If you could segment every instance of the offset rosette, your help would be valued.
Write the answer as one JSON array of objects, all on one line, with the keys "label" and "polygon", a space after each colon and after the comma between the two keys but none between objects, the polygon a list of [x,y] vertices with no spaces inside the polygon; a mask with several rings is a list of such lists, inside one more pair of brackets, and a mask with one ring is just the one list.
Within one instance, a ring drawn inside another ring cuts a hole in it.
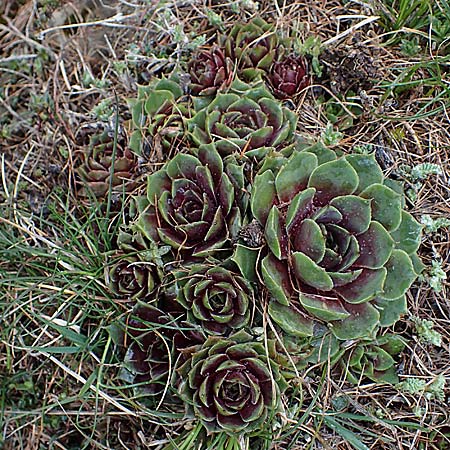
[{"label": "offset rosette", "polygon": [[138,98],[129,100],[132,119],[130,123],[132,130],[130,141],[130,147],[135,153],[147,157],[151,154],[161,161],[166,159],[183,145],[185,133],[184,120],[189,117],[189,104],[183,96],[183,90],[177,81],[168,79],[160,79],[148,86],[138,86]]},{"label": "offset rosette", "polygon": [[292,142],[297,120],[296,115],[277,101],[262,83],[251,85],[235,80],[227,93],[219,93],[209,105],[199,110],[189,122],[189,128],[195,141],[199,143],[207,143],[214,142],[218,152],[222,155],[245,152],[247,156],[257,156],[262,157],[275,147]]},{"label": "offset rosette", "polygon": [[242,24],[238,23],[234,25],[225,42],[225,54],[236,62],[240,73],[245,79],[250,80],[254,79],[263,72],[268,71],[274,60],[277,53],[282,47],[282,42],[272,26],[260,18],[256,18],[247,24]]},{"label": "offset rosette", "polygon": [[[288,158],[267,158],[260,174],[255,177],[251,199],[252,212],[263,228],[269,254],[263,259],[261,267],[264,280],[274,299],[287,306],[294,300],[305,316],[305,334],[309,333],[311,319],[329,322],[333,333],[340,339],[351,339],[369,335],[378,324],[386,325],[395,320],[395,316],[405,305],[405,293],[417,276],[414,265],[417,258],[416,252],[420,243],[421,227],[408,212],[402,210],[402,194],[389,187],[373,155],[351,155],[338,157],[330,150],[316,146],[307,151],[295,152]],[[276,316],[281,327],[283,320]]]},{"label": "offset rosette", "polygon": [[395,361],[393,357],[399,354],[405,348],[405,340],[398,335],[391,334],[387,334],[374,340],[364,340],[359,342],[353,347],[345,352],[339,360],[339,366],[346,379],[357,385],[362,377],[366,377],[376,382],[384,382],[394,384],[399,382],[398,376],[395,367]]},{"label": "offset rosette", "polygon": [[158,274],[156,268],[152,263],[140,261],[136,255],[123,253],[119,257],[119,261],[115,263],[110,270],[109,275],[109,288],[115,294],[121,297],[126,297],[132,300],[143,299],[155,289],[159,280]]},{"label": "offset rosette", "polygon": [[141,212],[136,225],[137,229],[154,242],[162,242],[178,250],[185,250],[197,257],[204,257],[224,247],[236,234],[240,226],[241,218],[239,206],[235,200],[235,186],[236,178],[231,178],[225,171],[221,157],[212,145],[204,145],[199,148],[196,156],[179,153],[161,169],[148,177],[147,202],[140,201],[138,206]]},{"label": "offset rosette", "polygon": [[178,300],[188,311],[188,321],[199,323],[207,333],[212,334],[227,335],[244,327],[249,323],[252,294],[250,286],[244,278],[219,265],[212,265],[207,262],[191,266],[189,270],[177,274]]},{"label": "offset rosette", "polygon": [[127,378],[141,391],[147,395],[159,395],[173,383],[172,377],[175,369],[180,363],[180,351],[188,347],[202,343],[204,339],[200,333],[189,329],[181,324],[179,316],[168,313],[148,304],[138,303],[127,323],[125,344],[128,348],[124,360],[125,366],[129,374]]},{"label": "offset rosette", "polygon": [[272,88],[275,97],[279,99],[287,99],[292,97],[302,91],[305,87],[309,85],[309,80],[305,59],[299,56],[291,55],[273,63],[268,74],[267,79]]},{"label": "offset rosette", "polygon": [[[106,196],[111,186],[112,192],[120,194],[124,192],[131,192],[135,187],[135,182],[137,175],[137,158],[128,147],[126,141],[122,136],[118,136],[116,149],[114,153],[114,132],[110,130],[106,130],[101,133],[91,136],[89,143],[89,147],[83,159],[83,163],[78,169],[78,173],[82,179],[85,185],[95,196],[100,198]],[[80,189],[80,195],[87,196],[86,188]]]},{"label": "offset rosette", "polygon": [[192,94],[196,95],[207,96],[214,95],[217,91],[225,88],[231,84],[233,77],[233,64],[230,58],[226,57],[221,49],[214,45],[209,51],[201,51],[189,62],[188,67],[191,80],[190,86]]},{"label": "offset rosette", "polygon": [[180,367],[179,372],[183,381],[180,386],[180,395],[191,407],[196,418],[200,419],[209,432],[248,433],[261,430],[266,422],[277,412],[280,393],[284,388],[285,383],[281,376],[277,365],[268,357],[263,344],[254,342],[252,337],[241,330],[229,338],[210,336],[203,346],[193,349],[189,359]]},{"label": "offset rosette", "polygon": [[[157,247],[153,244],[145,240],[141,234],[135,233],[128,227],[123,226],[120,230],[117,239],[117,245],[120,250],[115,254],[110,263],[107,281],[110,291],[117,296],[133,300],[144,299],[156,289],[158,289],[164,276],[162,268],[164,264],[162,257],[170,251],[170,247]],[[131,215],[133,215],[134,204],[131,210]]]}]

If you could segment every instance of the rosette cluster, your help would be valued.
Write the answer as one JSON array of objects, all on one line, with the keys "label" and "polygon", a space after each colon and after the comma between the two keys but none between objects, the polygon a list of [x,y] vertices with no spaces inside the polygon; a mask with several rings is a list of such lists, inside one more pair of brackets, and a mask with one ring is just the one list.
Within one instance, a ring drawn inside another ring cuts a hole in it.
[{"label": "rosette cluster", "polygon": [[300,55],[291,54],[285,40],[268,24],[260,20],[236,25],[228,37],[221,37],[213,47],[194,54],[185,67],[190,74],[190,85],[184,73],[153,81],[149,86],[139,87],[137,99],[131,99],[130,144],[136,158],[149,163],[145,183],[138,183],[106,272],[110,293],[130,308],[122,324],[124,353],[124,378],[143,395],[172,410],[185,404],[187,416],[201,422],[209,433],[256,434],[263,428],[270,433],[280,416],[286,389],[299,371],[329,363],[351,382],[361,376],[391,382],[396,379],[394,356],[402,350],[383,329],[394,324],[406,311],[406,294],[422,268],[417,254],[422,228],[405,208],[401,185],[385,177],[373,154],[348,154],[336,148],[332,150],[313,137],[302,138],[297,132],[298,115],[282,101],[297,95],[308,85],[307,64]]}]

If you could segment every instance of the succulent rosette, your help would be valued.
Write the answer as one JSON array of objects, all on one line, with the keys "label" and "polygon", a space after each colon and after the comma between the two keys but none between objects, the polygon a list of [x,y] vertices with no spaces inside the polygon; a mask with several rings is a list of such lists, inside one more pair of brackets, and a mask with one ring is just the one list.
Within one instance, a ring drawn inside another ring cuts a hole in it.
[{"label": "succulent rosette", "polygon": [[135,227],[153,242],[166,244],[179,251],[183,250],[195,257],[205,257],[225,247],[231,248],[230,240],[236,236],[241,224],[241,214],[239,202],[235,201],[235,191],[240,187],[233,184],[239,182],[239,168],[230,167],[225,170],[223,161],[213,145],[203,145],[196,151],[197,156],[179,153],[159,170],[148,177],[147,198],[139,202],[140,214]]},{"label": "succulent rosette", "polygon": [[94,134],[89,141],[89,147],[84,157],[83,163],[78,169],[78,173],[82,179],[85,186],[80,191],[80,195],[84,196],[87,195],[86,188],[92,192],[95,196],[100,198],[105,196],[109,191],[110,185],[113,192],[119,193],[130,192],[134,189],[135,185],[137,166],[137,158],[128,147],[125,140],[119,136],[117,139],[117,144],[114,152],[114,132],[109,130],[105,130],[98,134]]},{"label": "succulent rosette", "polygon": [[252,291],[250,285],[244,278],[213,261],[196,264],[190,267],[189,270],[181,271],[176,275],[177,283],[178,300],[188,311],[188,321],[198,323],[207,334],[228,335],[248,325],[250,317],[250,309],[252,301]]},{"label": "succulent rosette", "polygon": [[193,95],[208,96],[216,94],[217,90],[222,90],[230,85],[233,79],[233,64],[230,58],[226,57],[222,50],[218,46],[213,46],[210,50],[198,52],[188,64],[188,68],[191,79],[190,89]]},{"label": "succulent rosette", "polygon": [[235,24],[224,43],[225,51],[226,56],[230,57],[238,65],[239,73],[244,78],[248,80],[254,79],[263,72],[268,71],[274,60],[276,55],[282,48],[283,43],[272,26],[266,22],[261,18],[257,18],[245,24],[239,23]]},{"label": "succulent rosette", "polygon": [[142,299],[152,292],[156,288],[159,281],[159,277],[156,267],[153,263],[141,261],[137,255],[122,253],[116,256],[118,260],[112,266],[109,272],[109,288],[113,294],[133,300]]},{"label": "succulent rosette", "polygon": [[347,380],[355,384],[359,382],[361,378],[366,377],[376,382],[384,382],[394,384],[399,382],[397,372],[395,367],[396,363],[393,357],[399,354],[405,348],[405,341],[401,336],[392,334],[387,334],[374,339],[362,340],[351,348],[346,350],[344,354],[339,358],[339,366],[343,374]]},{"label": "succulent rosette", "polygon": [[227,93],[219,93],[206,107],[199,109],[193,118],[189,120],[188,126],[194,140],[198,144],[214,142],[217,151],[222,155],[238,154],[243,153],[247,156],[263,157],[276,147],[292,143],[297,122],[297,118],[294,113],[277,101],[262,83],[250,85],[235,79]]},{"label": "succulent rosette", "polygon": [[148,157],[152,152],[161,162],[183,145],[185,133],[184,121],[189,115],[189,104],[183,95],[183,90],[178,81],[164,78],[156,81],[147,86],[138,86],[138,98],[129,100],[132,118],[130,124],[131,130],[130,147],[136,154]]},{"label": "succulent rosette", "polygon": [[175,369],[180,363],[183,358],[181,351],[188,347],[201,344],[204,340],[203,335],[196,330],[190,329],[180,322],[180,316],[157,308],[149,304],[138,303],[127,322],[126,335],[124,342],[127,350],[124,360],[126,371],[124,378],[136,385],[139,391],[146,395],[159,395],[177,382],[173,380]]},{"label": "succulent rosette", "polygon": [[279,408],[279,397],[285,386],[284,380],[281,376],[277,365],[267,354],[263,343],[253,341],[252,337],[243,330],[227,338],[211,335],[202,346],[191,349],[189,357],[179,370],[182,381],[180,385],[180,395],[187,402],[196,418],[200,419],[209,432],[244,433],[248,434],[254,431],[260,431],[266,422],[270,420]]},{"label": "succulent rosette", "polygon": [[[264,281],[274,300],[283,305],[294,304],[298,311],[298,328],[306,336],[312,334],[312,322],[317,320],[327,323],[336,337],[343,340],[359,338],[370,335],[378,325],[388,325],[405,303],[405,293],[417,276],[416,253],[420,243],[421,227],[410,214],[402,209],[402,194],[387,185],[395,186],[383,177],[382,172],[373,155],[356,155],[338,156],[331,150],[316,145],[304,151],[294,151],[290,157],[267,158],[260,172],[255,178],[251,195],[252,213],[264,230],[268,253],[262,260],[261,269]],[[275,311],[278,306],[274,302],[268,311],[282,328],[286,314]]]},{"label": "succulent rosette", "polygon": [[285,100],[296,95],[309,85],[309,78],[305,59],[300,56],[290,55],[273,63],[267,76],[267,80],[269,83],[276,98]]}]

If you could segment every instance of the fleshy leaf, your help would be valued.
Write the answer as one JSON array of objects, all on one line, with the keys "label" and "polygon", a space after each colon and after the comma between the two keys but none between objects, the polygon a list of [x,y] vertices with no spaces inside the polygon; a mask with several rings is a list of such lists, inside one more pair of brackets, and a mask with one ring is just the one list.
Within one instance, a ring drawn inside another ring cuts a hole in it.
[{"label": "fleshy leaf", "polygon": [[261,265],[263,278],[267,287],[276,300],[282,304],[289,305],[289,300],[292,293],[292,288],[290,285],[290,280],[287,266],[284,262],[277,260],[274,256],[269,254],[263,260]]},{"label": "fleshy leaf", "polygon": [[390,235],[382,225],[378,222],[372,221],[367,231],[357,237],[360,251],[360,255],[354,264],[359,267],[364,267],[374,269],[383,267],[388,260],[394,247],[394,242]]},{"label": "fleshy leaf", "polygon": [[302,316],[292,308],[281,304],[278,302],[271,301],[269,305],[268,311],[271,318],[276,323],[288,334],[301,337],[313,336],[313,321],[307,319]]},{"label": "fleshy leaf", "polygon": [[309,146],[303,150],[313,154],[318,158],[318,164],[321,165],[327,162],[332,161],[337,159],[336,154],[334,151],[325,146],[322,142],[318,142],[311,146]]},{"label": "fleshy leaf", "polygon": [[173,159],[169,161],[166,167],[166,171],[168,176],[173,179],[176,178],[187,178],[194,181],[195,177],[196,167],[201,166],[199,159],[191,155],[186,154],[178,153]]},{"label": "fleshy leaf", "polygon": [[204,144],[199,146],[198,155],[199,160],[206,166],[208,167],[216,183],[217,183],[222,175],[223,169],[223,163],[222,159],[216,149],[214,144]]},{"label": "fleshy leaf", "polygon": [[339,225],[351,232],[359,234],[365,232],[369,227],[371,216],[370,200],[364,199],[360,197],[352,195],[337,197],[331,200],[330,205],[334,206],[342,213],[342,219]]},{"label": "fleshy leaf", "polygon": [[150,93],[145,103],[145,110],[149,115],[153,115],[157,113],[163,105],[167,102],[174,102],[174,96],[172,92],[163,90],[158,90]]},{"label": "fleshy leaf", "polygon": [[381,268],[379,269],[364,269],[359,277],[355,280],[341,287],[336,288],[335,291],[349,303],[353,304],[357,304],[369,301],[370,300],[382,292],[386,277],[386,268]]},{"label": "fleshy leaf", "polygon": [[170,191],[171,185],[170,180],[167,175],[165,170],[160,170],[148,176],[147,191],[147,198],[151,204],[155,204],[155,199],[159,198],[163,191]]},{"label": "fleshy leaf", "polygon": [[383,297],[387,299],[395,299],[403,295],[409,288],[417,276],[412,263],[411,259],[405,251],[401,250],[394,250],[389,260],[385,266],[387,270],[387,275],[384,287]]},{"label": "fleshy leaf", "polygon": [[328,291],[333,288],[333,283],[331,278],[323,268],[319,266],[309,257],[303,253],[299,252],[294,252],[292,255],[293,268],[297,278],[298,278],[306,284],[320,290]]},{"label": "fleshy leaf", "polygon": [[379,307],[380,313],[380,324],[382,327],[386,327],[394,325],[400,318],[403,315],[407,313],[407,304],[406,297],[407,296],[403,295],[396,299],[392,300],[388,300],[381,298],[377,298],[372,302]]},{"label": "fleshy leaf", "polygon": [[359,178],[359,183],[357,188],[356,193],[359,193],[369,186],[376,183],[383,183],[383,174],[381,169],[376,160],[374,154],[371,155],[350,155],[346,156],[347,161],[350,163],[357,173]]},{"label": "fleshy leaf", "polygon": [[347,308],[351,315],[347,318],[341,321],[333,322],[331,329],[332,333],[339,339],[344,340],[357,339],[359,338],[370,337],[372,333],[378,325],[380,315],[376,308],[369,303],[363,303],[356,305],[347,305]]},{"label": "fleshy leaf", "polygon": [[426,267],[425,265],[420,258],[416,253],[412,253],[414,254],[409,255],[411,259],[415,273],[418,275],[419,275],[424,271]]},{"label": "fleshy leaf", "polygon": [[254,216],[260,223],[261,225],[265,226],[268,215],[276,199],[275,184],[274,186],[275,179],[272,171],[269,170],[255,177],[252,189],[251,204],[251,209]]},{"label": "fleshy leaf", "polygon": [[374,184],[366,188],[360,195],[364,198],[372,199],[371,208],[372,206],[372,218],[380,223],[385,227],[387,231],[394,231],[400,225],[401,219],[401,195],[389,188],[381,184]]},{"label": "fleshy leaf", "polygon": [[250,248],[245,246],[238,243],[233,254],[232,259],[237,265],[240,271],[245,278],[250,281],[255,282],[257,281],[256,269],[257,261],[259,253],[259,249]]},{"label": "fleshy leaf", "polygon": [[358,185],[359,181],[357,173],[353,168],[344,158],[342,158],[325,163],[317,167],[312,173],[308,183],[308,187],[314,187],[317,191],[316,197],[321,204],[326,204],[333,198],[338,196],[347,195],[354,193]]},{"label": "fleshy leaf", "polygon": [[337,299],[308,295],[304,294],[300,294],[299,300],[303,307],[311,314],[319,319],[326,321],[330,321],[341,320],[348,317],[350,315]]},{"label": "fleshy leaf", "polygon": [[322,230],[316,222],[310,219],[305,219],[301,224],[298,231],[295,240],[298,244],[296,250],[300,251],[311,258],[314,262],[319,263],[322,259],[325,253],[325,239],[322,233]]},{"label": "fleshy leaf", "polygon": [[393,233],[392,231],[392,236],[396,244],[396,248],[403,250],[410,255],[411,254],[416,252],[420,246],[422,225],[421,225],[415,220],[411,214],[405,211],[402,211],[402,217],[400,225]]},{"label": "fleshy leaf", "polygon": [[317,166],[317,157],[311,153],[305,152],[295,152],[288,161],[281,169],[278,173],[275,179],[275,184],[278,196],[281,202],[286,202],[290,200],[300,191],[304,190],[311,174]]},{"label": "fleshy leaf", "polygon": [[279,211],[277,207],[273,206],[268,216],[265,229],[265,233],[266,241],[270,249],[277,259],[282,259],[282,243],[283,241],[281,224],[280,223],[281,219]]},{"label": "fleshy leaf", "polygon": [[173,95],[175,99],[177,99],[183,95],[183,93],[182,89],[178,83],[174,81],[166,79],[163,79],[159,80],[155,87],[155,89],[159,91],[161,90],[170,91]]},{"label": "fleshy leaf", "polygon": [[302,219],[307,216],[312,209],[314,196],[316,191],[314,188],[309,188],[297,194],[291,201],[286,214],[286,227],[288,230],[298,223]]},{"label": "fleshy leaf", "polygon": [[358,270],[347,272],[329,272],[329,274],[333,281],[334,286],[337,287],[345,285],[355,280],[361,274],[363,269],[358,269]]}]

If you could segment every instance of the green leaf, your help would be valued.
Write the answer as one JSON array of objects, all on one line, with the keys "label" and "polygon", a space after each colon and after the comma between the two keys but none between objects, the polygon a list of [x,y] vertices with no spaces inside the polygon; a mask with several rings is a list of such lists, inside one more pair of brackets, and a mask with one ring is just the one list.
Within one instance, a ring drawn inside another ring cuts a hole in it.
[{"label": "green leaf", "polygon": [[373,332],[379,323],[379,313],[377,309],[369,303],[364,303],[355,305],[349,304],[345,306],[351,315],[347,318],[341,321],[337,321],[332,323],[331,331],[338,339],[343,340],[357,339],[366,337],[370,337]]},{"label": "green leaf", "polygon": [[313,322],[304,317],[292,308],[281,304],[278,302],[271,301],[269,304],[268,312],[273,321],[279,325],[285,332],[291,335],[302,337],[308,337],[313,335]]},{"label": "green leaf", "polygon": [[373,184],[360,193],[361,197],[371,199],[372,215],[373,220],[380,222],[386,229],[388,231],[393,231],[399,227],[402,218],[401,213],[401,201],[402,197],[390,188],[380,184]]},{"label": "green leaf", "polygon": [[338,223],[342,227],[353,233],[359,234],[365,232],[369,227],[371,219],[371,211],[370,200],[364,199],[360,197],[352,195],[336,197],[331,200],[330,205],[336,207],[342,215],[342,220]]},{"label": "green leaf", "polygon": [[373,366],[373,371],[371,374],[367,373],[366,374],[369,378],[376,382],[380,383],[382,382],[392,384],[396,384],[400,381],[399,380],[395,367],[391,367],[383,371],[379,371],[374,367]]},{"label": "green leaf", "polygon": [[318,142],[311,146],[306,147],[303,151],[316,155],[318,160],[318,164],[321,165],[327,162],[332,161],[337,159],[336,153],[332,150],[325,146],[322,142]]},{"label": "green leaf", "polygon": [[215,178],[215,182],[218,182],[223,171],[223,161],[216,149],[214,144],[203,144],[199,146],[198,153],[198,157],[202,164],[208,167],[211,172]]},{"label": "green leaf", "polygon": [[350,315],[345,308],[343,308],[338,299],[329,298],[318,296],[313,296],[305,294],[300,294],[299,300],[303,307],[311,314],[321,320],[328,321],[342,320]]},{"label": "green leaf", "polygon": [[401,250],[394,250],[389,260],[384,267],[387,269],[387,275],[384,287],[383,298],[390,299],[395,299],[402,296],[409,288],[417,276],[412,263],[411,259],[405,251]]},{"label": "green leaf", "polygon": [[303,253],[299,252],[294,252],[292,255],[292,261],[293,267],[296,277],[308,285],[317,289],[327,291],[331,290],[333,287],[333,283],[331,277],[327,274],[326,270],[319,266],[309,257]]},{"label": "green leaf", "polygon": [[396,248],[403,250],[410,255],[418,250],[421,242],[421,237],[422,225],[417,222],[410,213],[402,210],[401,221],[400,226],[391,234],[396,244]]},{"label": "green leaf", "polygon": [[419,256],[415,253],[414,253],[410,255],[409,255],[411,259],[414,269],[415,273],[418,275],[420,275],[426,267],[423,263]]},{"label": "green leaf", "polygon": [[317,167],[312,173],[308,183],[308,187],[315,187],[317,192],[316,197],[322,205],[328,203],[333,198],[339,196],[352,194],[356,189],[359,182],[358,175],[351,165],[347,162],[345,158],[341,158],[336,160],[325,163]]},{"label": "green leaf", "polygon": [[49,347],[41,346],[34,346],[32,347],[24,347],[31,351],[36,352],[45,352],[51,354],[73,354],[77,353],[81,351],[85,351],[85,348],[76,346],[73,347],[69,346],[47,346]]},{"label": "green leaf", "polygon": [[258,259],[259,253],[259,249],[250,248],[238,243],[235,248],[235,250],[231,259],[237,264],[242,275],[248,280],[254,282],[258,281],[256,273],[256,267]]},{"label": "green leaf", "polygon": [[177,99],[183,95],[183,93],[182,89],[178,83],[174,81],[166,79],[163,79],[159,80],[155,87],[155,90],[162,91],[160,90],[170,91],[173,95],[175,99]]},{"label": "green leaf", "polygon": [[79,398],[83,398],[86,393],[87,393],[91,386],[97,378],[100,370],[97,366],[85,382],[83,386],[80,390],[78,394]]},{"label": "green leaf", "polygon": [[391,355],[398,355],[402,351],[403,351],[406,345],[407,340],[401,336],[397,334],[387,334],[377,339],[378,345],[386,351]]},{"label": "green leaf", "polygon": [[387,300],[380,297],[377,297],[372,303],[376,304],[379,308],[380,314],[380,324],[382,327],[386,327],[394,325],[400,318],[403,315],[407,313],[407,302],[406,297],[407,296],[403,295],[397,299],[391,300]]},{"label": "green leaf", "polygon": [[304,190],[308,182],[310,175],[317,166],[317,157],[311,153],[303,152],[295,152],[277,174],[275,181],[276,190],[280,201],[285,202],[289,201],[300,191]]},{"label": "green leaf", "polygon": [[[273,128],[269,126],[259,128],[259,129],[250,133],[246,138],[250,141],[249,147],[254,148],[263,147],[268,140],[270,139],[273,134]],[[245,143],[243,147],[245,147]]]},{"label": "green leaf", "polygon": [[350,155],[346,156],[347,161],[350,163],[355,170],[357,174],[359,179],[359,183],[357,188],[356,193],[359,193],[371,185],[377,183],[383,183],[383,175],[382,171],[375,158],[374,154],[369,155]]},{"label": "green leaf", "polygon": [[372,221],[367,231],[357,236],[360,254],[358,259],[356,260],[355,265],[359,267],[363,267],[373,269],[383,267],[388,260],[394,247],[394,242],[391,236],[379,222]]},{"label": "green leaf", "polygon": [[172,103],[175,99],[173,93],[169,91],[152,91],[149,95],[145,103],[145,109],[146,113],[150,115],[154,115],[168,102]]},{"label": "green leaf", "polygon": [[314,262],[318,263],[323,259],[325,252],[325,239],[322,233],[322,230],[316,222],[310,219],[305,219],[301,224],[296,234],[295,240],[298,244],[296,249],[311,258]]},{"label": "green leaf", "polygon": [[370,300],[383,291],[383,287],[386,277],[386,268],[380,268],[378,269],[364,269],[357,279],[343,286],[335,288],[336,292],[345,299],[348,303],[355,304],[366,302]]},{"label": "green leaf", "polygon": [[172,179],[177,178],[187,178],[193,180],[195,179],[196,166],[197,167],[202,165],[199,159],[194,156],[182,153],[178,153],[175,157],[168,162],[166,166],[166,172],[168,176]]},{"label": "green leaf", "polygon": [[286,215],[286,227],[288,230],[300,220],[307,215],[307,213],[311,211],[313,204],[312,204],[316,190],[313,188],[309,188],[297,194],[292,200],[289,205]]},{"label": "green leaf", "polygon": [[154,205],[156,204],[155,198],[156,200],[161,196],[162,192],[170,190],[171,186],[171,182],[164,169],[162,169],[148,176],[147,181],[147,198],[150,203]]},{"label": "green leaf", "polygon": [[261,225],[265,226],[269,212],[274,204],[276,199],[275,184],[274,186],[275,180],[273,173],[269,170],[255,177],[251,194],[251,209],[254,217],[258,220]]},{"label": "green leaf", "polygon": [[270,249],[277,259],[282,259],[282,250],[281,246],[282,240],[282,231],[280,222],[281,220],[280,212],[276,206],[273,206],[268,216],[265,228],[265,233],[266,241]]},{"label": "green leaf", "polygon": [[345,272],[328,272],[333,281],[334,287],[338,287],[349,284],[350,283],[355,280],[359,277],[363,270],[364,269],[353,270],[355,271]]},{"label": "green leaf", "polygon": [[136,154],[140,156],[142,155],[142,142],[144,138],[142,131],[139,129],[132,131],[131,136],[129,142],[129,146],[132,151]]},{"label": "green leaf", "polygon": [[[62,337],[72,342],[78,346],[85,348],[88,340],[87,336],[84,335],[74,330],[68,325],[60,325],[50,320],[45,319],[44,317],[36,316],[43,322],[51,328],[52,328],[61,334]],[[64,348],[68,349],[70,347],[54,347],[55,349],[60,348]]]},{"label": "green leaf", "polygon": [[376,356],[374,364],[374,369],[377,371],[385,371],[392,367],[395,363],[395,362],[391,355],[386,351],[384,349],[375,347],[374,350]]},{"label": "green leaf", "polygon": [[293,288],[290,285],[290,280],[287,266],[284,262],[277,260],[274,256],[269,254],[263,260],[261,265],[263,278],[267,288],[277,301],[284,305],[289,305],[289,302]]}]

